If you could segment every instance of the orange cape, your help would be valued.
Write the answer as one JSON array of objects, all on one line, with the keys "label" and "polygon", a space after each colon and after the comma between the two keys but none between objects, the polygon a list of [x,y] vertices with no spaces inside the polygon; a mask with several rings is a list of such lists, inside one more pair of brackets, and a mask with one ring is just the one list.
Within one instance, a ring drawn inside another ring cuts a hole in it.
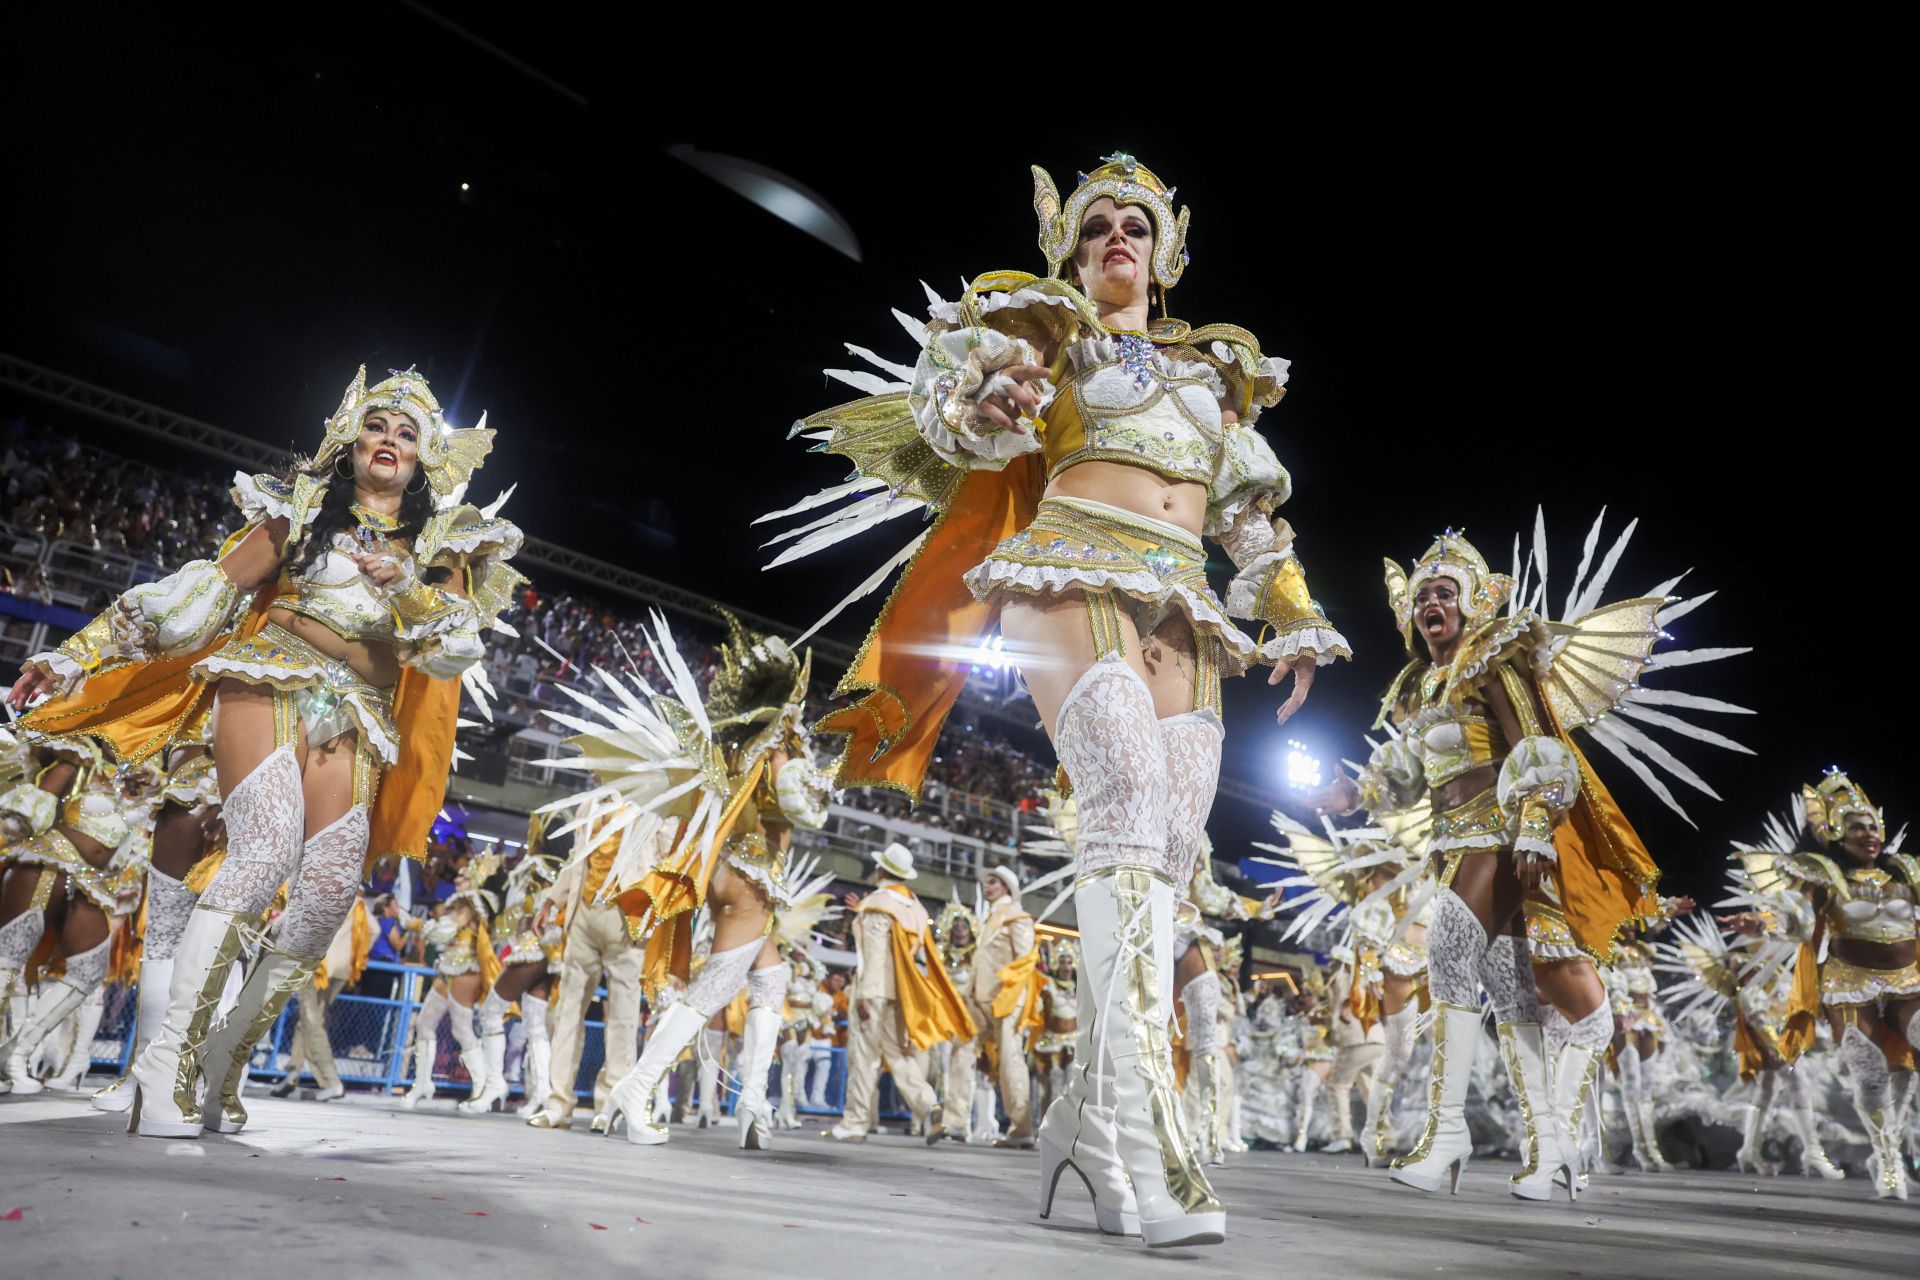
[{"label": "orange cape", "polygon": [[[182,728],[195,721],[213,695],[213,687],[190,671],[193,665],[233,639],[251,636],[263,627],[275,593],[270,587],[259,592],[241,626],[203,648],[182,656],[124,663],[94,674],[76,694],[51,699],[21,718],[28,729],[48,735],[86,733],[101,741],[118,761],[138,762],[159,753]],[[394,719],[400,733],[399,760],[385,772],[370,819],[369,863],[393,854],[423,860],[433,824],[441,810],[451,769],[460,691],[459,680],[434,680],[411,668],[404,670],[395,694]]]},{"label": "orange cape", "polygon": [[892,590],[857,659],[835,690],[835,697],[860,695],[856,701],[823,717],[815,731],[846,736],[845,749],[834,770],[838,787],[869,786],[896,790],[916,799],[939,732],[971,669],[972,656],[998,621],[997,606],[975,600],[962,578],[1003,540],[1032,522],[1044,481],[1038,454],[1017,457],[1002,471],[969,471]]}]

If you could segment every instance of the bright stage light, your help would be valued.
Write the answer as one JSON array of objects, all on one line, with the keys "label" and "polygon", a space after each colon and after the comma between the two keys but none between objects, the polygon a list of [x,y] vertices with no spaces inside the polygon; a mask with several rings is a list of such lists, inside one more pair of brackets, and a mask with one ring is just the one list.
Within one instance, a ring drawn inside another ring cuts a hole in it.
[{"label": "bright stage light", "polygon": [[1307,751],[1305,743],[1289,739],[1284,764],[1286,780],[1290,788],[1304,790],[1320,786],[1323,781],[1322,761]]},{"label": "bright stage light", "polygon": [[979,646],[972,659],[975,668],[990,668],[996,672],[1004,672],[1008,665],[1008,658],[1004,651],[1004,637],[996,632]]}]

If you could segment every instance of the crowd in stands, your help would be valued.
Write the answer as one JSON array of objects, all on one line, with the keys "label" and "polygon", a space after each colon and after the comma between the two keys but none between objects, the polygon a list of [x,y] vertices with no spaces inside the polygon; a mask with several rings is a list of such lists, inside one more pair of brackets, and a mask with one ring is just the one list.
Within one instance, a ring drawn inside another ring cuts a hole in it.
[{"label": "crowd in stands", "polygon": [[[0,519],[55,540],[135,557],[165,567],[216,554],[238,519],[229,495],[230,475],[209,464],[200,475],[173,475],[86,445],[68,435],[16,421],[7,428],[0,457]],[[595,667],[638,672],[658,688],[666,683],[644,639],[639,609],[620,609],[568,591],[546,593],[529,586],[503,618],[518,636],[492,635],[486,667],[498,695],[494,715],[510,724],[533,728],[543,707],[565,705],[553,685],[578,681]],[[870,792],[861,806],[985,840],[1005,839],[1005,827],[963,805],[944,804],[943,790],[1033,809],[1052,780],[1052,767],[955,716],[939,743],[927,777],[926,803],[910,815],[906,799],[890,792]],[[703,685],[717,666],[718,624],[705,630],[675,623],[682,656]],[[11,593],[49,602],[53,588],[42,565],[7,573],[0,586]]]}]

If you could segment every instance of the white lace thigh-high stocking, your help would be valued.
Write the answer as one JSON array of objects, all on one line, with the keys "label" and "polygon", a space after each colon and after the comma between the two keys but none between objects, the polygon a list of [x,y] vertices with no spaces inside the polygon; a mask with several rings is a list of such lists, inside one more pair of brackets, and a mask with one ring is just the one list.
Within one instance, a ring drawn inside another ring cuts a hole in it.
[{"label": "white lace thigh-high stocking", "polygon": [[1224,1123],[1224,1102],[1221,1091],[1219,1028],[1220,983],[1215,974],[1209,969],[1192,978],[1182,989],[1182,1002],[1187,1014],[1187,1040],[1190,1062],[1186,1086],[1186,1110],[1197,1158],[1207,1164],[1222,1164],[1221,1133]]},{"label": "white lace thigh-high stocking", "polygon": [[1557,1175],[1563,1176],[1572,1194],[1578,1191],[1562,1137],[1563,1127],[1557,1114],[1545,1047],[1544,1030],[1539,1020],[1539,1000],[1525,940],[1508,934],[1491,939],[1481,961],[1481,978],[1496,1013],[1500,1046],[1511,1083],[1518,1098],[1523,1121],[1522,1170],[1510,1180],[1512,1192],[1518,1198],[1533,1200],[1550,1199]]},{"label": "white lace thigh-high stocking", "polygon": [[174,956],[174,970],[162,1024],[133,1069],[137,1090],[130,1124],[143,1136],[196,1137],[201,1130],[202,1110],[199,1098],[203,1051],[212,1032],[231,969],[275,894],[294,872],[301,854],[305,815],[301,773],[291,745],[277,747],[226,796],[222,814],[227,836],[227,856],[190,914]]},{"label": "white lace thigh-high stocking", "polygon": [[1168,850],[1166,870],[1179,890],[1184,890],[1193,876],[1199,859],[1207,854],[1206,825],[1217,791],[1225,731],[1218,716],[1208,709],[1162,718],[1157,722],[1166,763]]},{"label": "white lace thigh-high stocking", "polygon": [[1395,1145],[1391,1115],[1392,1098],[1411,1061],[1418,1025],[1418,1007],[1410,1002],[1398,1010],[1382,1017],[1385,1051],[1368,1089],[1365,1129],[1362,1135],[1362,1146],[1368,1167],[1388,1157]]},{"label": "white lace thigh-high stocking", "polygon": [[[1089,1187],[1100,1229],[1113,1235],[1145,1231],[1151,1244],[1224,1238],[1224,1212],[1191,1157],[1176,1098],[1170,1102],[1171,1059],[1163,1028],[1172,982],[1172,875],[1164,742],[1147,685],[1123,660],[1107,659],[1084,671],[1064,700],[1052,734],[1057,754],[1075,789],[1079,818],[1079,865],[1084,961],[1078,986],[1080,1039],[1061,1094],[1050,1103],[1040,1128],[1041,1217],[1049,1215],[1060,1177],[1070,1169]],[[1112,922],[1104,937],[1085,938],[1088,911]],[[1160,898],[1166,898],[1165,937],[1157,924]],[[1158,1038],[1146,1027],[1160,1016]]]},{"label": "white lace thigh-high stocking", "polygon": [[[1739,1171],[1759,1173],[1763,1171],[1762,1145],[1766,1136],[1768,1121],[1775,1099],[1778,1071],[1767,1069],[1759,1072],[1755,1080],[1753,1099],[1749,1106],[1743,1129],[1743,1142],[1736,1154],[1736,1166]],[[1776,1169],[1769,1167],[1764,1172],[1775,1173]]]}]

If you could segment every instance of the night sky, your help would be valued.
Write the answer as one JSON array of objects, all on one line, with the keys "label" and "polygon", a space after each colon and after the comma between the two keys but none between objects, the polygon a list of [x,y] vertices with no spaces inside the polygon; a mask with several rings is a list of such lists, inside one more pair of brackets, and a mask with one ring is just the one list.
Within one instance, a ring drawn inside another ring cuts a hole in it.
[{"label": "night sky", "polygon": [[[1230,686],[1227,774],[1276,791],[1285,737],[1351,756],[1403,654],[1381,586],[1381,556],[1410,560],[1446,525],[1462,526],[1499,569],[1541,503],[1554,537],[1557,609],[1592,517],[1642,521],[1608,596],[1635,594],[1692,565],[1687,588],[1721,595],[1674,627],[1680,646],[1754,645],[1754,653],[1664,681],[1756,709],[1758,716],[1705,718],[1760,754],[1675,745],[1728,802],[1677,789],[1701,828],[1676,820],[1607,755],[1590,752],[1678,887],[1712,893],[1726,848],[1831,762],[1843,765],[1900,824],[1914,810],[1900,733],[1917,711],[1908,658],[1910,459],[1879,401],[1897,332],[1851,294],[1888,274],[1885,180],[1819,106],[1681,74],[1428,82],[1363,73],[1328,93],[1280,76],[1258,108],[1206,116],[1154,107],[1180,88],[1161,82],[1137,110],[1087,109],[1055,122],[1038,93],[930,96],[922,73],[854,59],[771,74],[547,13],[459,18],[524,67],[483,50],[408,4],[345,5],[320,26],[258,27],[250,9],[188,28],[156,7],[68,11],[65,29],[22,32],[19,50],[42,50],[7,81],[8,262],[0,349],[259,439],[308,449],[354,369],[419,366],[462,425],[488,410],[499,441],[474,495],[519,481],[510,513],[532,533],[803,626],[909,536],[898,524],[817,561],[765,574],[750,519],[845,475],[784,437],[794,418],[852,395],[821,376],[851,340],[911,360],[887,307],[922,312],[921,279],[951,297],[960,278],[1003,267],[1039,271],[1027,164],[1042,163],[1065,186],[1109,150],[1132,150],[1192,206],[1191,269],[1172,299],[1176,316],[1244,325],[1293,366],[1288,397],[1261,422],[1295,482],[1288,517],[1317,595],[1356,647],[1356,661],[1323,671],[1305,712],[1282,732],[1263,682]],[[856,264],[668,157],[675,142],[752,159],[807,183],[847,217],[865,252]],[[1213,834],[1223,856],[1264,834],[1261,813],[1222,801]],[[857,642],[880,597],[827,632]],[[53,409],[8,397],[7,416],[60,422]]]}]

